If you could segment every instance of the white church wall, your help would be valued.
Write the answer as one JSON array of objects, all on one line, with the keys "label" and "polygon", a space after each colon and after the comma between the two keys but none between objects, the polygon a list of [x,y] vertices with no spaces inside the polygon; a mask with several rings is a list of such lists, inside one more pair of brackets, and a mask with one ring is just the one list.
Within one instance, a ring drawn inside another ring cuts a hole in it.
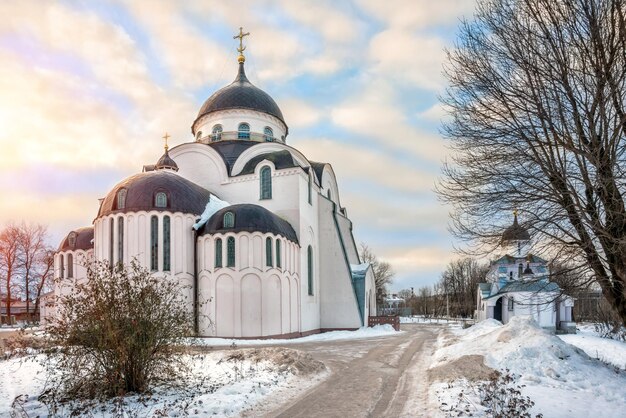
[{"label": "white church wall", "polygon": [[228,174],[221,156],[212,148],[203,144],[197,143],[187,143],[172,148],[169,152],[170,157],[175,160],[179,168],[177,174],[189,180],[210,191],[223,200],[229,201],[228,198],[220,193],[222,185],[229,182]]},{"label": "white church wall", "polygon": [[333,216],[333,203],[321,195],[318,201],[319,207],[319,225],[320,241],[325,244],[319,248],[319,259],[324,260],[320,265],[320,284],[319,288],[321,303],[321,328],[358,328],[362,326],[358,308],[357,302],[351,282],[351,273],[343,253],[337,228]]},{"label": "white church wall", "polygon": [[[247,123],[250,127],[250,132],[253,133],[263,134],[265,127],[271,127],[276,141],[284,142],[284,138],[286,135],[286,128],[282,121],[275,117],[264,113],[246,109],[231,109],[214,112],[204,116],[195,123],[193,133],[198,140],[198,132],[201,132],[200,140],[206,143],[212,141],[211,137],[214,125],[221,124],[223,132],[237,132],[240,123]],[[235,139],[225,135],[223,136],[228,139]]]},{"label": "white church wall", "polygon": [[[286,261],[294,258],[294,254],[300,251],[299,246],[280,236],[258,233],[240,232],[202,236],[199,240],[198,252],[203,254],[199,264],[199,295],[201,303],[200,334],[206,336],[235,337],[259,337],[276,336],[299,332],[298,311],[299,301],[297,295],[299,273],[297,265]],[[235,238],[236,260],[235,267],[215,267],[215,240],[219,238],[222,242],[222,265],[226,266],[227,258],[227,241],[230,236]],[[272,266],[266,266],[265,242],[268,237],[272,240]],[[281,241],[281,268],[276,267],[276,240]]]}]

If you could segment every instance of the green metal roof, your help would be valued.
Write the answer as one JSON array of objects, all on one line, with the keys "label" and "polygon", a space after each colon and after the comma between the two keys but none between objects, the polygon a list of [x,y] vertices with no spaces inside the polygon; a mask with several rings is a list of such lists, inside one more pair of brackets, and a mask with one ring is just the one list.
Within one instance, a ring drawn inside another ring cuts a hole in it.
[{"label": "green metal roof", "polygon": [[547,292],[560,292],[561,290],[559,286],[555,283],[542,280],[536,281],[516,281],[509,282],[502,287],[497,293],[490,296],[485,299],[487,299],[495,297],[506,293],[519,292],[530,292],[534,293]]}]

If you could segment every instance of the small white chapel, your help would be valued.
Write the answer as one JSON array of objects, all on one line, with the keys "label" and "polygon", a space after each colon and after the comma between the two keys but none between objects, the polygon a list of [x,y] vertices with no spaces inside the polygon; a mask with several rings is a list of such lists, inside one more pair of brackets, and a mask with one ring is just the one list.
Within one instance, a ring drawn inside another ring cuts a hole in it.
[{"label": "small white chapel", "polygon": [[527,229],[520,225],[515,210],[513,222],[502,234],[501,245],[505,250],[505,254],[492,263],[486,276],[486,282],[478,285],[476,319],[480,321],[491,318],[506,324],[512,317],[521,315],[530,316],[543,328],[553,331],[564,332],[576,332],[572,314],[574,302],[572,298],[564,294],[558,284],[550,281],[550,269],[547,261],[531,253],[531,238]]},{"label": "small white chapel", "polygon": [[[193,312],[195,333],[200,336],[247,338],[292,338],[330,330],[352,330],[367,325],[369,315],[376,315],[375,285],[371,265],[361,263],[353,235],[353,225],[342,203],[336,177],[331,164],[311,161],[297,149],[288,145],[289,128],[280,108],[271,96],[251,83],[246,75],[243,38],[249,34],[239,30],[238,66],[234,81],[211,95],[204,103],[192,123],[190,140],[170,148],[166,143],[163,155],[154,157],[155,163],[144,165],[140,172],[120,181],[103,197],[92,225],[70,231],[62,241],[55,256],[56,296],[73,284],[86,278],[84,259],[106,260],[110,263],[128,263],[135,258],[156,277],[173,278],[188,288],[189,311]],[[46,314],[55,315],[53,305]]]}]

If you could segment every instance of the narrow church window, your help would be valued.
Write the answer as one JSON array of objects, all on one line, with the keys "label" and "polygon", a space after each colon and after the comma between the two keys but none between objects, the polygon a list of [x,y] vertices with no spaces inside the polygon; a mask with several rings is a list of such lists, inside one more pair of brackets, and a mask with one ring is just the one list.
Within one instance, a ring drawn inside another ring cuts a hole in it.
[{"label": "narrow church window", "polygon": [[221,136],[223,131],[222,125],[218,124],[215,124],[212,129],[212,133],[211,140],[213,141],[217,141],[221,140]]},{"label": "narrow church window", "polygon": [[514,300],[513,298],[509,298],[508,301],[508,311],[513,311],[514,309]]},{"label": "narrow church window", "polygon": [[235,267],[235,238],[230,236],[227,240],[227,267]]},{"label": "narrow church window", "polygon": [[171,265],[170,250],[170,216],[164,216],[163,221],[163,271],[171,271],[170,263]]},{"label": "narrow church window", "polygon": [[264,165],[260,172],[260,199],[272,199],[272,186],[271,171],[270,167]]},{"label": "narrow church window", "polygon": [[272,240],[269,236],[266,239],[266,266],[271,267],[273,266],[273,258],[272,253],[273,249]]},{"label": "narrow church window", "polygon": [[523,265],[521,262],[518,266],[518,274],[519,278],[521,278],[523,274]]},{"label": "narrow church window", "polygon": [[123,246],[124,240],[124,220],[122,217],[118,218],[118,263],[124,263],[124,250]]},{"label": "narrow church window", "polygon": [[276,264],[277,268],[281,268],[281,244],[280,239],[277,239],[276,242]]},{"label": "narrow church window", "polygon": [[71,248],[75,248],[76,240],[76,234],[75,232],[71,232],[68,237],[68,241],[69,245]]},{"label": "narrow church window", "polygon": [[234,228],[234,214],[231,212],[227,212],[224,214],[223,223],[223,228]]},{"label": "narrow church window", "polygon": [[117,198],[117,208],[118,210],[123,209],[126,207],[126,203],[127,189],[122,188],[118,191]]},{"label": "narrow church window", "polygon": [[265,127],[264,130],[264,139],[266,142],[270,142],[274,141],[273,132],[273,130],[269,127]]},{"label": "narrow church window", "polygon": [[219,237],[215,242],[215,268],[222,267],[222,241]]},{"label": "narrow church window", "polygon": [[513,280],[513,273],[511,270],[510,274],[509,278],[511,279],[509,280]]},{"label": "narrow church window", "polygon": [[72,254],[68,254],[68,278],[73,278],[73,256]]},{"label": "narrow church window", "polygon": [[238,139],[250,139],[250,126],[246,123],[240,123],[238,129]]},{"label": "narrow church window", "polygon": [[329,188],[327,191],[327,198],[330,200],[332,200],[331,191]]},{"label": "narrow church window", "polygon": [[307,251],[307,273],[308,291],[308,295],[313,295],[313,251],[311,246],[308,246]]},{"label": "narrow church window", "polygon": [[312,204],[312,177],[309,173],[308,184],[308,203],[311,204]]},{"label": "narrow church window", "polygon": [[109,230],[110,234],[109,239],[109,263],[111,268],[113,268],[114,262],[114,220],[115,219],[111,218],[109,224]]},{"label": "narrow church window", "polygon": [[65,271],[64,266],[64,257],[62,254],[59,256],[60,270],[60,278],[64,278]]},{"label": "narrow church window", "polygon": [[151,271],[158,271],[158,216],[151,216],[151,231],[150,235],[151,243]]},{"label": "narrow church window", "polygon": [[158,192],[155,196],[155,207],[162,208],[166,208],[167,206],[167,197],[166,193],[162,192]]}]

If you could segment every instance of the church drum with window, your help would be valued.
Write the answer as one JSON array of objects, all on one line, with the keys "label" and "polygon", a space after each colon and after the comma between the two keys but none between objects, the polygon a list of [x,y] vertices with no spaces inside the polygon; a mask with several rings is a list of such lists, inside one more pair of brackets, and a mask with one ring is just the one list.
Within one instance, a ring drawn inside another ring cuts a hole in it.
[{"label": "church drum with window", "polygon": [[327,330],[354,329],[367,325],[369,315],[376,315],[375,292],[372,268],[360,262],[346,209],[342,205],[334,171],[329,164],[310,161],[301,152],[287,144],[288,128],[279,107],[271,97],[248,80],[244,67],[245,58],[240,54],[237,76],[232,83],[216,92],[205,101],[191,127],[192,140],[169,149],[166,142],[165,152],[154,165],[145,165],[142,171],[118,183],[101,201],[100,208],[92,226],[71,231],[63,241],[55,257],[56,295],[85,278],[84,260],[91,258],[116,263],[128,263],[134,258],[157,277],[176,279],[186,286],[188,308],[194,315],[194,327],[197,335],[242,338],[302,336]]}]

